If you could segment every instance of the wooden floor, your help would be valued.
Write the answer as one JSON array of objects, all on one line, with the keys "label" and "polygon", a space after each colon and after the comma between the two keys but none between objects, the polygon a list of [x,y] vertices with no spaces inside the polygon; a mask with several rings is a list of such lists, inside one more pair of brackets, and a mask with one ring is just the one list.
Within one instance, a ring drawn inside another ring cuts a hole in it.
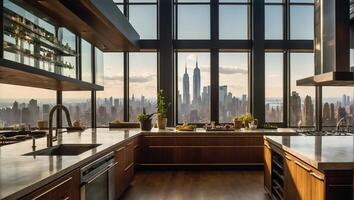
[{"label": "wooden floor", "polygon": [[220,200],[268,200],[263,187],[263,171],[253,170],[254,171],[236,170],[231,170],[223,171],[219,170],[199,171],[182,170],[160,171],[153,171],[138,171],[135,176],[134,180],[129,189],[125,193],[122,198],[124,200]]}]

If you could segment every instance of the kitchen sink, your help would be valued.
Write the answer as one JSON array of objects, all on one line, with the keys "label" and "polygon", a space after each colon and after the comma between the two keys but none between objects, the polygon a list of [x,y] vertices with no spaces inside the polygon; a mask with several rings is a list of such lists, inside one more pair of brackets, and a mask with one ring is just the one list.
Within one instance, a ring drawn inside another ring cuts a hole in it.
[{"label": "kitchen sink", "polygon": [[28,156],[35,155],[42,156],[48,155],[46,156],[55,155],[73,156],[78,155],[84,152],[96,147],[100,145],[101,144],[61,144],[55,146],[46,148],[41,150],[36,151],[25,154],[24,155],[24,156]]}]

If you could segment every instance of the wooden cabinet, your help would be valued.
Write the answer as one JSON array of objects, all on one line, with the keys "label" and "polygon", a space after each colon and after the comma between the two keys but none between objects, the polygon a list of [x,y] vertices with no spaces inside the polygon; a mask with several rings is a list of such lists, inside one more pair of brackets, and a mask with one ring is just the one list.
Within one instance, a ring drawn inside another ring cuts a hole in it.
[{"label": "wooden cabinet", "polygon": [[272,161],[271,150],[268,143],[265,142],[264,147],[264,186],[267,192],[270,193],[271,189],[271,170],[272,168],[271,163]]},{"label": "wooden cabinet", "polygon": [[[295,165],[295,182],[296,188],[298,195],[299,199],[304,200],[310,200],[311,198],[311,177],[310,172],[311,174],[311,168],[310,168],[304,164],[297,160],[294,161]],[[287,182],[289,178],[290,177],[287,177]]]},{"label": "wooden cabinet", "polygon": [[279,156],[283,156],[284,166],[283,200],[335,200],[339,199],[344,200],[351,200],[352,196],[353,172],[349,170],[320,171],[316,169],[302,160],[283,150],[274,145],[270,145],[266,140],[264,143],[264,158],[265,172],[264,185],[268,193],[272,196],[272,190],[275,186],[272,180],[274,175],[272,173],[276,167],[271,163],[277,163],[273,161],[274,157],[272,154],[276,154]]},{"label": "wooden cabinet", "polygon": [[169,165],[190,164],[263,164],[263,136],[172,136],[142,136],[141,164],[165,164]]},{"label": "wooden cabinet", "polygon": [[120,197],[130,184],[132,181],[134,177],[134,172],[135,160],[138,159],[138,155],[136,154],[140,145],[139,142],[139,138],[134,138],[130,140],[125,142],[118,147],[115,152],[115,161],[118,163],[115,168],[115,180],[116,194],[116,198]]},{"label": "wooden cabinet", "polygon": [[287,154],[284,155],[285,159],[285,163],[284,168],[285,166],[284,179],[284,198],[289,200],[292,199],[296,200],[299,199],[296,186],[296,168],[293,157]]},{"label": "wooden cabinet", "polygon": [[311,199],[314,200],[324,200],[325,198],[325,178],[323,174],[318,172],[312,171],[311,173],[310,171],[311,179],[310,177],[311,183]]},{"label": "wooden cabinet", "polygon": [[125,145],[121,145],[115,152],[115,160],[117,163],[117,165],[115,167],[115,188],[116,193],[115,194],[116,198],[117,198],[123,193],[126,188],[125,178],[124,168],[125,170],[125,162],[126,164],[125,157],[125,151],[126,153],[125,147],[126,149]]},{"label": "wooden cabinet", "polygon": [[80,174],[79,170],[76,170],[56,180],[26,196],[22,197],[21,200],[49,200],[47,199],[54,200],[67,200],[72,199],[76,200],[80,199]]}]

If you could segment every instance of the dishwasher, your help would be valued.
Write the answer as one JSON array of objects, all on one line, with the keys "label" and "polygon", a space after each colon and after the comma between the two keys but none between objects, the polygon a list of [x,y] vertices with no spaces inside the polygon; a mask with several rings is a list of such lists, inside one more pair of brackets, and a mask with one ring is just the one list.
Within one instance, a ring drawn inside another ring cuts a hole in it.
[{"label": "dishwasher", "polygon": [[115,182],[114,178],[115,178],[114,168],[117,164],[114,159],[114,153],[112,152],[108,154],[81,168],[80,172],[81,178],[81,186],[80,190],[81,194],[81,200],[111,200],[115,199]]}]

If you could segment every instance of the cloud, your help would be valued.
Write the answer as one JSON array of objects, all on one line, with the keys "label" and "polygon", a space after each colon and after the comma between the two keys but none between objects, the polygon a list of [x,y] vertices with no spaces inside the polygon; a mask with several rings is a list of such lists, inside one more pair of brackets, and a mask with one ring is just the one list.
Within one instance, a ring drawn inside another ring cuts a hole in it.
[{"label": "cloud", "polygon": [[[246,75],[248,74],[248,70],[239,68],[240,67],[227,67],[219,66],[219,73],[224,74],[230,75],[231,74],[237,74]],[[205,72],[210,73],[210,67],[200,66],[201,72]]]},{"label": "cloud", "polygon": [[224,74],[248,74],[248,70],[239,68],[240,67],[226,67],[220,66],[219,69],[219,73]]},{"label": "cloud", "polygon": [[[129,80],[131,84],[132,83],[144,83],[149,82],[155,78],[157,76],[155,75],[148,75],[144,76],[131,76]],[[106,76],[104,77],[106,81],[124,81],[124,80],[123,76]]]}]

